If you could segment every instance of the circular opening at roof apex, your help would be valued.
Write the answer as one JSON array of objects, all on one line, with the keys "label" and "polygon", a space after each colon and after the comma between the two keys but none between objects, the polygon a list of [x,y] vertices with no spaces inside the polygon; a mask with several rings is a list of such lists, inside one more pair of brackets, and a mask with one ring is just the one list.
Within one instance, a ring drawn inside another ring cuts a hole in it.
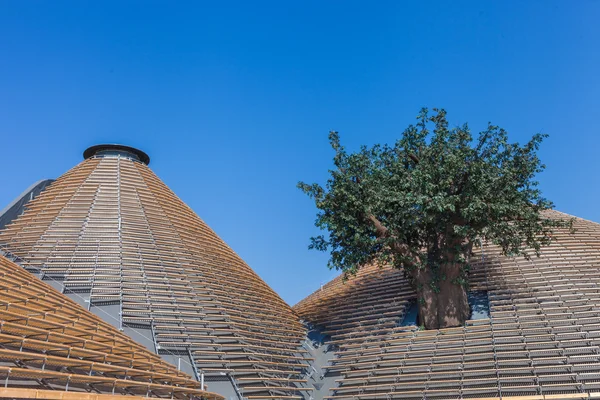
[{"label": "circular opening at roof apex", "polygon": [[98,144],[90,147],[84,151],[83,155],[84,159],[87,159],[96,156],[117,155],[124,155],[148,165],[150,161],[150,157],[144,152],[138,149],[128,146],[117,144]]}]

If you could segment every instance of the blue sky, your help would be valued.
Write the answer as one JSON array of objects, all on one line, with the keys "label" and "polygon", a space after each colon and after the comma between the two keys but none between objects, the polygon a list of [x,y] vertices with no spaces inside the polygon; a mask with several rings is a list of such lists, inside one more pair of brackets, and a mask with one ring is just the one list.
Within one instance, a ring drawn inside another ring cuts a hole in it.
[{"label": "blue sky", "polygon": [[316,234],[314,204],[294,187],[298,180],[325,182],[332,155],[327,142],[327,131],[337,129],[349,150],[364,144],[393,142],[423,106],[447,108],[452,124],[468,122],[474,131],[482,129],[489,120],[507,129],[512,140],[523,142],[538,131],[551,134],[540,153],[548,168],[540,178],[542,189],[559,210],[600,222],[598,173],[600,144],[599,124],[600,1],[529,1],[392,2],[314,1],[290,2],[158,2],[144,1],[94,2],[64,1],[0,1],[0,121],[2,186],[0,193],[0,209],[37,179],[59,176],[80,161],[83,149],[96,143],[117,142],[141,148],[152,156],[151,168],[287,301],[292,305],[338,273],[326,269],[327,254],[307,250],[310,235]]}]

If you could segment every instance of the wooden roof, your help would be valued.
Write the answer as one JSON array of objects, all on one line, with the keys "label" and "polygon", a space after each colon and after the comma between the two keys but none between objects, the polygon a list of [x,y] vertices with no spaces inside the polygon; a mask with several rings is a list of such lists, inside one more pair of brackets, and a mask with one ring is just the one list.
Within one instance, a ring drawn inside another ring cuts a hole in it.
[{"label": "wooden roof", "polygon": [[[399,326],[408,305],[416,296],[400,270],[370,266],[362,268],[357,275],[345,282],[338,277],[293,307],[302,318],[320,327],[330,336],[330,343],[336,346],[336,356],[326,368],[330,374],[340,374],[335,387],[331,388],[329,399],[467,399],[504,399],[513,397],[523,400],[558,399],[600,397],[600,225],[577,218],[574,235],[564,231],[558,232],[555,243],[543,249],[542,256],[529,261],[523,258],[514,259],[501,256],[497,248],[486,246],[472,258],[471,290],[487,290],[490,306],[490,319],[469,320],[465,327],[422,332],[417,326]],[[549,216],[570,217],[552,211]]]},{"label": "wooden roof", "polygon": [[108,304],[119,305],[122,326],[152,329],[154,341],[161,354],[190,354],[196,371],[201,371],[208,378],[233,377],[244,396],[259,398],[294,396],[307,389],[288,382],[301,379],[308,362],[300,345],[306,331],[294,312],[270,287],[143,163],[116,157],[91,157],[67,172],[28,205],[25,213],[0,233],[0,246],[18,258],[26,269],[40,272],[44,278],[58,280],[72,293],[86,293],[92,307]]},{"label": "wooden roof", "polygon": [[[109,324],[103,321],[67,297],[4,257],[0,255],[0,379],[5,385],[4,390],[0,390],[0,398],[29,397],[29,393],[37,393],[35,398],[60,398],[51,391],[62,391],[75,392],[78,398],[93,398],[98,395],[130,395],[187,399],[203,397],[218,400],[223,397],[201,390],[199,383],[144,348]],[[99,400],[111,396],[98,396]]]}]

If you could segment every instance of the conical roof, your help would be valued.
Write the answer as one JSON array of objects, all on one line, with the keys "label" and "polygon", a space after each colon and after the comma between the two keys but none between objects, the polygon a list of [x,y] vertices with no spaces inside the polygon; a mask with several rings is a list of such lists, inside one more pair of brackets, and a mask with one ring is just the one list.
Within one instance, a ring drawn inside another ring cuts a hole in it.
[{"label": "conical roof", "polygon": [[[498,247],[485,246],[471,259],[470,289],[476,313],[465,327],[427,331],[420,330],[415,324],[407,321],[416,297],[401,271],[389,267],[365,266],[355,276],[345,280],[340,276],[298,303],[294,308],[303,319],[319,327],[328,337],[325,343],[333,347],[335,354],[323,368],[326,376],[334,376],[327,399],[514,399],[525,400],[556,399],[584,399],[600,397],[600,245],[600,224],[577,218],[574,223],[575,234],[562,229],[554,235],[555,240],[550,246],[543,248],[541,257],[529,259],[501,257]],[[549,212],[550,217],[571,218],[558,212]]]},{"label": "conical roof", "polygon": [[189,399],[205,398],[219,400],[222,396],[202,391],[199,383],[144,348],[109,324],[103,321],[42,281],[35,278],[21,267],[0,255],[0,378],[4,384],[0,389],[0,398],[79,399],[105,399],[120,398],[124,395],[137,395],[139,399],[149,397]]},{"label": "conical roof", "polygon": [[86,159],[59,178],[38,197],[28,204],[26,212],[0,232],[0,246],[23,261],[27,267],[102,318],[192,376],[215,381],[210,387],[217,392],[233,390],[249,398],[294,396],[303,391],[296,387],[307,364],[300,346],[306,332],[294,312],[267,284],[149,169],[145,153],[123,146],[103,145],[86,152]]}]

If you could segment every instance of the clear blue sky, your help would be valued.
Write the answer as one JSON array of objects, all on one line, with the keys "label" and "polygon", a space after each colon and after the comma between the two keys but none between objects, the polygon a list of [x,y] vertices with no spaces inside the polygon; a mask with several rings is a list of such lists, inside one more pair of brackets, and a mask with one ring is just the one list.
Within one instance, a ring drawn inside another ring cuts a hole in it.
[{"label": "clear blue sky", "polygon": [[452,123],[469,122],[475,132],[491,121],[506,128],[514,140],[523,142],[538,130],[551,134],[540,154],[548,169],[540,178],[545,195],[555,202],[557,209],[600,222],[599,152],[600,68],[600,1],[461,1],[417,2],[287,1],[261,2],[156,2],[6,1],[0,2],[0,121],[2,186],[0,209],[37,179],[59,176],[80,161],[82,151],[91,144],[117,142],[138,147],[151,155],[153,170],[186,202],[288,302],[295,303],[338,273],[325,269],[327,255],[307,250],[308,238],[315,233],[313,203],[294,187],[298,180],[324,182],[331,159],[326,132],[335,128],[351,150],[364,143],[393,142],[423,106],[447,108]]}]

